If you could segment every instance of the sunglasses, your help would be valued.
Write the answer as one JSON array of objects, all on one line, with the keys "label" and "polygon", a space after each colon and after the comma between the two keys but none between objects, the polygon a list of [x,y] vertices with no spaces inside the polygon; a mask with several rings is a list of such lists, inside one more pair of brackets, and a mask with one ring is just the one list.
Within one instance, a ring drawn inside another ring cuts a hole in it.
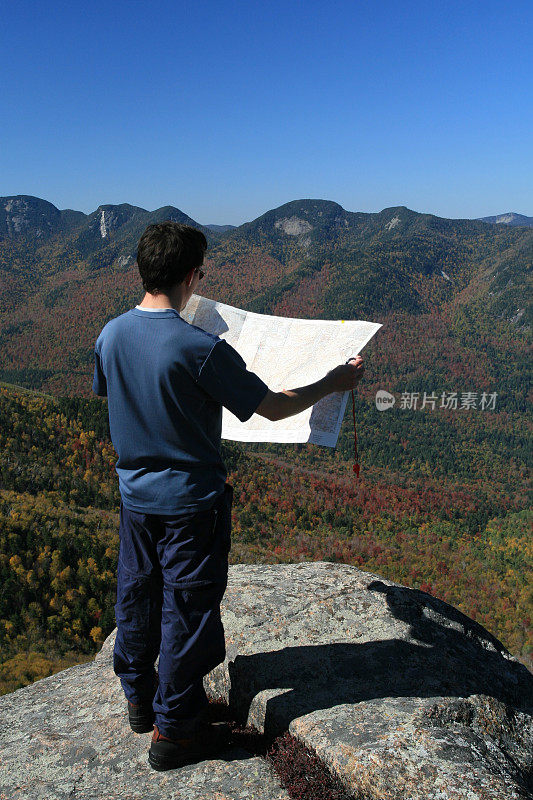
[{"label": "sunglasses", "polygon": [[198,274],[199,276],[199,280],[203,279],[204,275],[205,277],[205,272],[200,268],[199,268],[195,270]]}]

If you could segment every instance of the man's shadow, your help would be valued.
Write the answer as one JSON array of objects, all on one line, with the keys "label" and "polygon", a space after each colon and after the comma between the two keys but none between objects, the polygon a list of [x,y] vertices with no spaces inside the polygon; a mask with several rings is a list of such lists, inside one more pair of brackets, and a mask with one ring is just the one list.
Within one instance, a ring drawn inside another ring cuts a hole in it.
[{"label": "man's shadow", "polygon": [[366,588],[384,594],[392,615],[410,625],[410,633],[417,643],[391,639],[358,644],[344,643],[288,647],[275,651],[236,656],[229,664],[230,689],[229,706],[237,719],[246,720],[254,697],[263,690],[282,689],[286,691],[267,699],[264,722],[265,734],[269,737],[284,733],[293,719],[318,710],[385,697],[463,697],[473,694],[484,694],[506,703],[518,710],[533,714],[533,675],[522,664],[508,660],[508,652],[500,641],[475,622],[450,605],[419,590],[387,585],[375,579]]}]

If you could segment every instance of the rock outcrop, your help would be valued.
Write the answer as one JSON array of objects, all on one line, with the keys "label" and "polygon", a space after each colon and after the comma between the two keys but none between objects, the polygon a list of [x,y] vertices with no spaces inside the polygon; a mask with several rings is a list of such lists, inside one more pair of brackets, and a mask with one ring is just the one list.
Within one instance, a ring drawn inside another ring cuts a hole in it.
[{"label": "rock outcrop", "polygon": [[[271,736],[288,731],[315,752],[355,798],[383,800],[512,800],[533,797],[533,676],[489,632],[453,607],[421,591],[408,588],[347,565],[318,562],[285,565],[232,565],[222,609],[227,649],[226,660],[203,679],[208,695],[225,699],[236,718]],[[286,798],[290,797],[263,760],[234,747],[218,759],[166,773],[154,773],[145,761],[149,735],[137,736],[128,729],[121,688],[112,671],[113,632],[93,662],[74,667],[0,698],[2,757],[0,764],[0,798],[6,798],[122,798],[232,798]]]}]

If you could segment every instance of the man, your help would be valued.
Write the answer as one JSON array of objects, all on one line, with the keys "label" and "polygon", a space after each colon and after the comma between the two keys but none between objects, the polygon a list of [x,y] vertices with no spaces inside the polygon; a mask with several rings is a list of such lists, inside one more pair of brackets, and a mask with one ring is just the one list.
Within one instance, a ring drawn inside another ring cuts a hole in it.
[{"label": "man", "polygon": [[[116,466],[121,494],[116,614],[117,634],[114,649],[114,671],[120,679],[128,704],[130,725],[135,732],[153,732],[148,761],[154,769],[164,770],[214,755],[225,742],[225,734],[208,722],[208,701],[202,678],[225,659],[225,642],[219,607],[227,585],[233,487],[226,483],[227,474],[220,453],[222,409],[223,405],[244,422],[255,412],[270,420],[280,420],[310,407],[327,394],[354,388],[364,374],[361,356],[337,367],[314,385],[273,393],[256,374],[247,370],[244,361],[227,342],[184,321],[179,314],[204,277],[203,262],[208,243],[200,230],[170,221],[148,226],[138,244],[137,262],[145,293],[141,304],[106,323],[96,342],[93,392],[108,398],[110,433],[118,458]],[[159,654],[158,674],[153,667]]]}]

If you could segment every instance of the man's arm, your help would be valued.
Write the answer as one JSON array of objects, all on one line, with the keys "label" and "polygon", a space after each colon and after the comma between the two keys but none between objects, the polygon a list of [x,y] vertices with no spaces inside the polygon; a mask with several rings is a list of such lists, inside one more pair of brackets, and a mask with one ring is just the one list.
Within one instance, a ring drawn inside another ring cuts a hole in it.
[{"label": "man's arm", "polygon": [[363,360],[361,356],[357,356],[346,364],[340,365],[326,374],[323,378],[316,382],[307,386],[279,392],[273,392],[269,390],[266,396],[257,408],[256,413],[272,421],[278,421],[301,412],[316,403],[328,394],[350,390],[356,387],[363,375],[364,371]]}]

